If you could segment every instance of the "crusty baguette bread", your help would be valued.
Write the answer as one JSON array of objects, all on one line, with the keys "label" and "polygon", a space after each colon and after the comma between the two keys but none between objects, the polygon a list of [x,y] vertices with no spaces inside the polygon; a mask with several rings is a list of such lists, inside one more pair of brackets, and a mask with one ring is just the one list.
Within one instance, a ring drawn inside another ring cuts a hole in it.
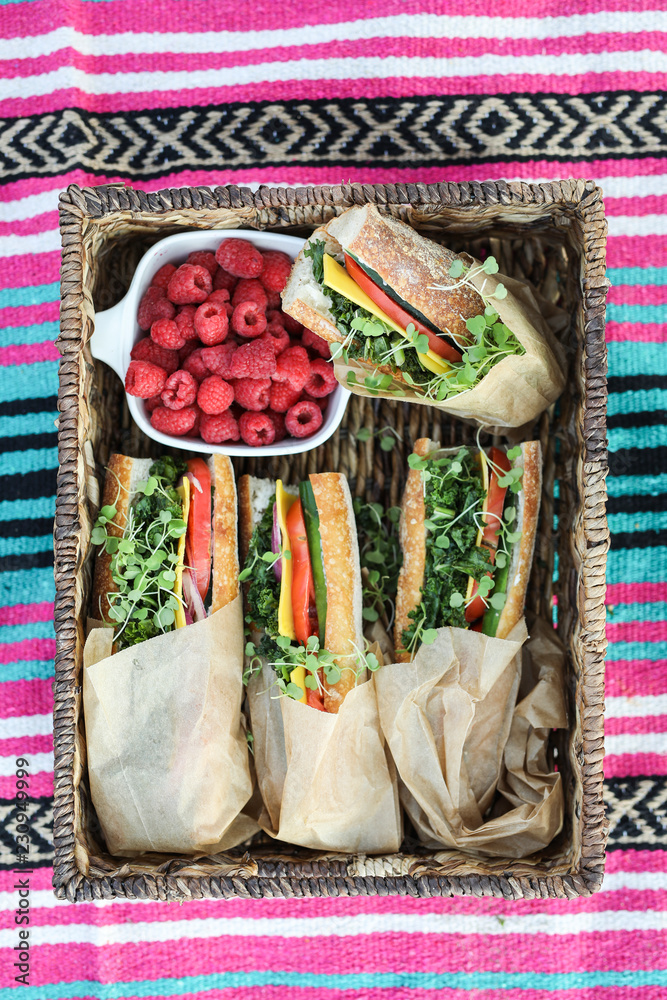
[{"label": "crusty baguette bread", "polygon": [[239,567],[237,521],[237,494],[233,467],[228,456],[217,454],[212,458],[214,491],[212,527],[213,531],[213,556],[211,614],[230,603],[239,594]]},{"label": "crusty baguette bread", "polygon": [[324,241],[326,252],[332,256],[340,255],[341,246],[329,236],[326,227],[321,227],[313,232],[295,260],[287,283],[281,294],[283,311],[316,334],[329,342],[342,342],[344,338],[335,325],[335,320],[330,308],[330,301],[314,277],[311,258],[305,256],[304,252],[310,244],[319,240]]},{"label": "crusty baguette bread", "polygon": [[454,286],[457,282],[447,273],[458,255],[419,234],[410,226],[388,215],[381,215],[376,205],[355,206],[326,224],[326,232],[348,252],[377,273],[395,293],[426,317],[437,329],[450,334],[459,342],[468,338],[466,320],[484,312],[484,303],[477,290],[465,284],[451,290],[434,289],[434,285]]},{"label": "crusty baguette bread", "polygon": [[363,650],[362,585],[358,541],[351,495],[345,476],[336,472],[309,475],[319,515],[323,562],[327,588],[327,612],[325,628],[325,648],[336,656],[336,662],[342,672],[340,682],[332,685],[325,681],[324,706],[329,713],[337,713],[346,695],[356,685],[356,649]]},{"label": "crusty baguette bread", "polygon": [[[402,501],[399,529],[399,539],[403,555],[403,561],[398,579],[395,611],[394,634],[394,642],[397,662],[408,662],[412,655],[404,649],[402,643],[403,632],[413,623],[408,616],[420,603],[426,561],[424,486],[420,470],[410,469],[408,473]],[[414,452],[422,457],[439,448],[439,444],[427,438],[422,438],[415,441]]]}]

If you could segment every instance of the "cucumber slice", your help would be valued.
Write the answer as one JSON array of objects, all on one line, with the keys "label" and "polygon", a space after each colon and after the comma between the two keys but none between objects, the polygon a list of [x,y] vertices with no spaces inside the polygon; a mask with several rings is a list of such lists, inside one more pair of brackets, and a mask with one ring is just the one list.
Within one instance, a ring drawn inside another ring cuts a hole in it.
[{"label": "cucumber slice", "polygon": [[[497,610],[489,606],[484,615],[482,623],[482,633],[488,636],[495,636],[502,610]],[[494,579],[494,587],[489,596],[491,597],[497,594],[506,594],[507,592],[510,557],[509,556],[506,565],[501,569],[497,570]]]},{"label": "cucumber slice", "polygon": [[318,621],[320,646],[324,647],[327,609],[327,591],[319,526],[319,514],[315,500],[313,490],[309,480],[299,483],[299,492],[305,523],[312,570]]}]

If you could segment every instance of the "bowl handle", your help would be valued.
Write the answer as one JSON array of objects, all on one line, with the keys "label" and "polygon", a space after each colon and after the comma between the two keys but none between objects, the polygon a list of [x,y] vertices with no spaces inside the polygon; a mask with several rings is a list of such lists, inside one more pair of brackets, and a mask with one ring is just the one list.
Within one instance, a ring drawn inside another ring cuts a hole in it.
[{"label": "bowl handle", "polygon": [[124,305],[124,301],[120,301],[116,306],[96,314],[94,321],[94,332],[89,342],[89,346],[93,357],[106,363],[123,379],[125,374],[123,370],[123,344],[125,337],[122,329]]}]

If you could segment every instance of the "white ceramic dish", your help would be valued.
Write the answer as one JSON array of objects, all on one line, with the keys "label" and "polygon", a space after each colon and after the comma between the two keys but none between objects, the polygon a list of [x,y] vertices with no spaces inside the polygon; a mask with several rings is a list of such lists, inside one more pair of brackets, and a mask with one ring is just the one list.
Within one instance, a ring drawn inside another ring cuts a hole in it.
[{"label": "white ceramic dish", "polygon": [[[252,242],[261,250],[280,250],[294,259],[306,241],[289,235],[248,230],[217,230],[181,233],[165,238],[154,245],[139,262],[126,296],[114,307],[95,315],[95,329],[89,345],[94,357],[108,364],[123,381],[130,362],[130,353],[135,343],[148,334],[141,330],[137,322],[138,305],[157,271],[167,263],[182,264],[191,252],[198,250],[215,252],[222,240],[230,236],[239,236]],[[198,438],[183,438],[165,434],[152,427],[142,399],[127,394],[129,410],[138,427],[149,437],[163,444],[201,453],[220,453],[236,456],[297,454],[318,447],[332,435],[341,422],[350,394],[344,387],[337,385],[330,398],[322,425],[316,433],[306,438],[287,438],[267,446],[251,447],[242,442],[225,442],[221,444],[209,444]]]}]

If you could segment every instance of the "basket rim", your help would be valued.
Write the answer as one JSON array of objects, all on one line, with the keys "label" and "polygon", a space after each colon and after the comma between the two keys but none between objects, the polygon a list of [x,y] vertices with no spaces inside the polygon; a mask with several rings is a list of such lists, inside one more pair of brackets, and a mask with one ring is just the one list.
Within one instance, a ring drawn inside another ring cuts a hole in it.
[{"label": "basket rim", "polygon": [[[55,567],[60,567],[60,581],[56,580],[55,619],[57,646],[54,689],[54,892],[58,898],[75,901],[118,898],[158,899],[399,894],[414,896],[491,895],[504,898],[569,897],[594,893],[602,884],[606,836],[603,797],[604,617],[605,556],[609,546],[609,531],[584,503],[590,489],[603,490],[607,470],[606,427],[606,347],[604,335],[606,225],[601,190],[592,180],[567,180],[538,183],[495,181],[428,184],[359,184],[301,187],[187,187],[147,192],[124,183],[84,187],[70,185],[59,197],[62,256],[59,391],[59,470],[54,533]],[[262,228],[280,229],[308,223],[290,220],[289,211],[320,210],[327,217],[366,202],[425,210],[446,207],[473,211],[491,207],[549,206],[577,221],[583,234],[581,284],[586,364],[582,454],[584,467],[583,530],[587,548],[581,555],[581,578],[586,581],[588,600],[580,603],[581,686],[585,691],[585,709],[582,713],[581,754],[586,758],[582,771],[582,852],[577,866],[563,874],[425,876],[415,877],[387,872],[364,876],[345,874],[339,866],[300,860],[292,873],[284,865],[262,866],[255,877],[246,880],[232,875],[203,875],[185,878],[161,873],[111,877],[82,874],[75,861],[75,794],[72,745],[78,696],[74,667],[76,640],[74,588],[80,533],[76,513],[72,517],[71,484],[78,481],[77,449],[70,442],[77,439],[79,355],[83,341],[84,295],[81,250],[86,226],[119,215],[151,219],[177,211],[195,214],[203,209],[245,209]]]}]

